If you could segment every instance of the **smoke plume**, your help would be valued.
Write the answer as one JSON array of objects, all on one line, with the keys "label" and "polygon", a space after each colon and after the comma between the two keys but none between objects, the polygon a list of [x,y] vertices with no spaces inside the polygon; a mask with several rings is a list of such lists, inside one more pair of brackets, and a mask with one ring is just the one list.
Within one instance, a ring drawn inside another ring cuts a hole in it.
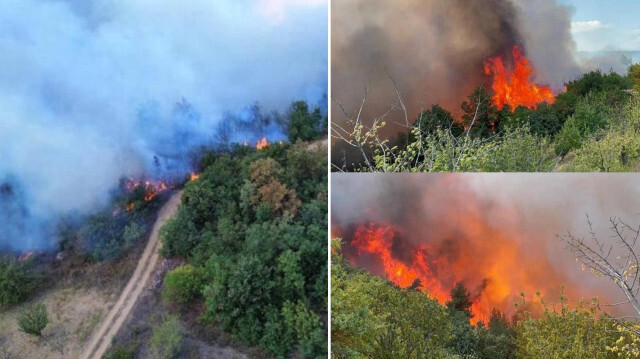
[{"label": "smoke plume", "polygon": [[[366,120],[385,114],[397,99],[394,86],[387,73],[394,79],[408,109],[410,119],[414,119],[422,109],[437,103],[458,116],[460,105],[477,85],[491,86],[491,77],[483,74],[483,62],[491,57],[502,56],[509,62],[513,46],[518,45],[524,49],[524,54],[533,64],[536,83],[549,86],[557,92],[562,90],[564,83],[575,79],[584,71],[600,68],[607,72],[612,68],[626,72],[625,64],[613,66],[610,58],[591,58],[583,63],[579,62],[574,41],[571,32],[572,9],[556,0],[488,0],[468,1],[410,0],[399,2],[380,0],[333,1],[332,14],[332,73],[333,121],[342,121],[344,116],[337,102],[342,104],[349,114],[353,114],[363,99],[365,85],[370,85],[370,90],[363,115]],[[401,118],[397,108],[390,113],[396,123]],[[394,134],[401,129],[396,126],[389,126],[387,135]]]},{"label": "smoke plume", "polygon": [[[638,208],[640,190],[633,175],[595,176],[591,174],[569,174],[560,176],[544,174],[497,174],[375,175],[333,174],[332,179],[332,237],[343,237],[345,257],[353,263],[404,287],[410,286],[418,274],[425,289],[442,302],[447,300],[449,292],[459,280],[479,296],[474,308],[478,319],[486,319],[494,307],[510,314],[514,313],[514,303],[521,301],[520,292],[524,291],[528,302],[536,302],[535,293],[539,291],[548,303],[557,303],[563,287],[573,306],[583,297],[586,301],[598,296],[603,304],[620,300],[615,284],[580,269],[580,265],[555,235],[569,232],[580,237],[589,236],[587,213],[598,238],[612,244],[609,218],[617,217],[634,226],[639,223]],[[387,253],[390,266],[385,267],[383,258]]]},{"label": "smoke plume", "polygon": [[[0,43],[4,52],[0,64],[0,241],[0,245],[20,249],[47,246],[50,241],[47,230],[58,215],[95,210],[109,201],[109,192],[123,176],[135,177],[145,175],[162,177],[181,174],[187,169],[186,154],[197,146],[211,143],[226,112],[244,117],[253,101],[259,101],[266,111],[284,111],[293,100],[305,99],[315,106],[327,92],[327,0],[304,2],[294,0],[232,1],[190,1],[186,3],[164,0],[4,0],[0,5]],[[235,139],[253,141],[252,134],[238,133]]]}]

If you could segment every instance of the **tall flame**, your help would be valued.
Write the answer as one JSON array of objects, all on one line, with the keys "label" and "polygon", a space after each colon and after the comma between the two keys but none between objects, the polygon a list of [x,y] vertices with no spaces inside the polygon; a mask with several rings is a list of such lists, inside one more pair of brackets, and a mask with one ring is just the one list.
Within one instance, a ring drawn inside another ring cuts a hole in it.
[{"label": "tall flame", "polygon": [[553,103],[555,98],[550,88],[532,83],[531,79],[534,72],[529,60],[522,53],[522,49],[518,46],[514,46],[512,51],[514,63],[513,71],[508,70],[505,66],[501,56],[494,57],[485,61],[484,66],[485,75],[493,75],[493,83],[492,87],[494,94],[492,98],[494,102],[500,109],[507,103],[513,110],[519,106],[524,106],[530,108],[535,108],[537,104],[542,102]]},{"label": "tall flame", "polygon": [[[468,222],[470,230],[490,235],[486,238],[475,238],[473,242],[459,243],[448,241],[433,243],[418,241],[414,244],[410,244],[402,230],[394,225],[383,225],[371,222],[358,225],[350,238],[348,252],[354,250],[358,253],[345,253],[347,258],[356,266],[364,266],[376,273],[382,274],[391,282],[401,288],[416,287],[442,304],[446,303],[450,298],[450,292],[457,282],[462,282],[470,291],[473,300],[471,322],[486,321],[495,307],[509,316],[515,315],[516,311],[514,304],[521,301],[520,293],[525,292],[529,311],[538,312],[540,304],[535,295],[538,291],[544,296],[549,294],[556,295],[562,286],[563,277],[552,271],[547,263],[543,263],[537,258],[528,258],[506,234],[493,230],[487,224],[471,218]],[[572,288],[567,288],[568,292],[573,292]]]}]

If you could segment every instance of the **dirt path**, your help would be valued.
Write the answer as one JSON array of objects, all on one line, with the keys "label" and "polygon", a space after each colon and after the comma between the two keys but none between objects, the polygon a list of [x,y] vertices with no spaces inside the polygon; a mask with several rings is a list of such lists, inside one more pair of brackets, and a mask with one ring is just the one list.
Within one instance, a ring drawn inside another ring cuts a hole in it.
[{"label": "dirt path", "polygon": [[159,239],[159,231],[165,222],[174,215],[181,200],[182,191],[179,191],[171,196],[171,197],[161,210],[153,227],[149,240],[134,272],[115,305],[110,310],[106,318],[94,334],[87,346],[82,356],[83,359],[101,359],[109,347],[115,335],[116,335],[128,316],[149,279],[158,261],[159,257],[158,251],[162,245]]}]

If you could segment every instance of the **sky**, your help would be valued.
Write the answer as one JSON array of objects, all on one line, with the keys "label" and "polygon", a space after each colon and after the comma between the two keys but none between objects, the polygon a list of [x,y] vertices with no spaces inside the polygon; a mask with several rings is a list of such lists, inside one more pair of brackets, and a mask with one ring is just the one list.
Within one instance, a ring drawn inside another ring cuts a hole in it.
[{"label": "sky", "polygon": [[573,7],[572,30],[578,51],[594,51],[611,50],[640,51],[640,8],[640,1],[636,0],[560,0],[560,2]]}]

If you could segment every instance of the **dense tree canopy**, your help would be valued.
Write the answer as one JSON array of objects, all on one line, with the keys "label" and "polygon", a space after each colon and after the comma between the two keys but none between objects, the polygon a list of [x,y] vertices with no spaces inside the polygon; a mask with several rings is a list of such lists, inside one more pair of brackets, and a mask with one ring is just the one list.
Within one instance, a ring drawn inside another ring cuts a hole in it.
[{"label": "dense tree canopy", "polygon": [[203,316],[205,321],[220,325],[237,339],[251,345],[259,345],[278,357],[285,357],[294,351],[304,358],[326,357],[326,330],[321,317],[326,314],[327,296],[327,191],[326,152],[321,149],[308,149],[306,143],[274,144],[260,151],[239,147],[227,153],[211,152],[203,158],[203,172],[197,180],[187,183],[177,215],[161,230],[165,256],[181,256],[190,264],[170,272],[167,278],[166,296],[179,303],[203,299],[206,310]]}]

